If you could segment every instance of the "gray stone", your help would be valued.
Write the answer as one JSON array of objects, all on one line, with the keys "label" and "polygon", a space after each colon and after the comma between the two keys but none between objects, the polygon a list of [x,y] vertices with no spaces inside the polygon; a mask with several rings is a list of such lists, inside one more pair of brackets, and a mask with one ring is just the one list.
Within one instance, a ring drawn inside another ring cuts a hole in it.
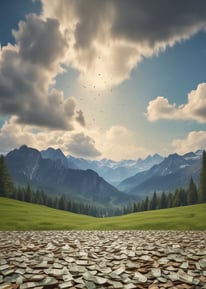
[{"label": "gray stone", "polygon": [[143,255],[138,259],[145,261],[153,261],[153,259],[148,255]]},{"label": "gray stone", "polygon": [[46,277],[43,275],[33,275],[31,276],[29,281],[37,282],[42,280]]},{"label": "gray stone", "polygon": [[19,285],[21,285],[22,284],[24,280],[23,276],[19,276],[16,280],[16,284]]},{"label": "gray stone", "polygon": [[102,285],[106,283],[107,281],[107,279],[106,278],[98,277],[100,276],[95,276],[94,282],[99,285]]},{"label": "gray stone", "polygon": [[66,288],[87,289],[122,288],[127,289],[140,288],[189,289],[193,288],[197,289],[201,289],[205,287],[206,277],[206,257],[205,242],[206,232],[154,231],[109,231],[105,232],[74,231],[56,231],[34,232],[0,232],[0,266],[6,266],[0,272],[0,286],[9,286],[8,288],[14,287],[19,289],[48,288]]},{"label": "gray stone", "polygon": [[119,289],[124,288],[124,286],[121,282],[115,281],[109,281],[109,285],[110,283],[112,285],[114,289]]},{"label": "gray stone", "polygon": [[142,274],[138,272],[135,272],[134,274],[134,278],[132,278],[141,283],[146,283],[147,281],[147,277]]},{"label": "gray stone", "polygon": [[169,276],[167,277],[172,281],[178,281],[179,279],[179,274],[176,272],[170,272]]},{"label": "gray stone", "polygon": [[54,263],[53,266],[54,269],[62,269],[63,267],[63,265],[58,263]]},{"label": "gray stone", "polygon": [[204,259],[199,260],[199,264],[202,269],[206,269],[206,258]]},{"label": "gray stone", "polygon": [[62,278],[65,282],[72,281],[73,280],[73,276],[68,272],[68,274],[62,276]]},{"label": "gray stone", "polygon": [[58,284],[58,282],[55,278],[51,277],[47,277],[43,279],[44,280],[37,283],[39,284],[37,285],[46,287],[49,286],[53,286]]},{"label": "gray stone", "polygon": [[66,282],[59,284],[59,288],[62,289],[71,288],[73,285],[73,283],[69,281],[70,282]]},{"label": "gray stone", "polygon": [[152,276],[156,278],[161,276],[161,272],[160,268],[152,268],[151,271]]},{"label": "gray stone", "polygon": [[120,275],[124,272],[125,272],[125,266],[120,266],[119,268],[112,272],[115,274]]},{"label": "gray stone", "polygon": [[0,259],[0,266],[7,264],[7,263],[6,259]]},{"label": "gray stone", "polygon": [[194,277],[190,276],[184,272],[179,272],[179,280],[183,282],[190,283],[188,284],[193,284],[193,278]]},{"label": "gray stone", "polygon": [[185,269],[187,269],[189,266],[188,262],[183,262],[180,266],[180,268]]},{"label": "gray stone", "polygon": [[7,264],[3,264],[5,265],[1,265],[0,268],[0,272],[5,270],[9,269],[9,265]]},{"label": "gray stone", "polygon": [[157,280],[161,283],[166,283],[167,281],[167,279],[161,276],[162,277],[158,277]]},{"label": "gray stone", "polygon": [[28,282],[20,285],[20,289],[25,289],[36,288],[38,285],[34,282]]},{"label": "gray stone", "polygon": [[93,289],[97,288],[95,284],[95,283],[87,281],[85,281],[85,285],[87,289]]},{"label": "gray stone", "polygon": [[124,285],[124,289],[135,289],[136,287],[137,286],[131,283]]},{"label": "gray stone", "polygon": [[163,257],[159,259],[158,262],[160,265],[164,265],[168,263],[169,262],[168,258],[164,257]]},{"label": "gray stone", "polygon": [[75,261],[77,265],[86,266],[88,264],[87,260],[77,260]]},{"label": "gray stone", "polygon": [[7,276],[13,274],[15,272],[14,269],[10,269],[2,271],[1,270],[1,274],[5,276]]}]

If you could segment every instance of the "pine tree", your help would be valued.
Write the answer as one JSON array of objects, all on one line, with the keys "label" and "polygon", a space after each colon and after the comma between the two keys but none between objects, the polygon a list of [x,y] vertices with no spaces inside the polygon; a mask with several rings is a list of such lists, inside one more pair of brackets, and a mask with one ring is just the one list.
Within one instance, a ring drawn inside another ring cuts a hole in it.
[{"label": "pine tree", "polygon": [[167,206],[168,208],[172,208],[173,206],[173,202],[174,194],[170,192],[169,193],[167,197]]},{"label": "pine tree", "polygon": [[157,194],[158,193],[154,192],[152,198],[150,199],[149,208],[151,210],[156,210],[157,206]]},{"label": "pine tree", "polygon": [[66,208],[65,203],[66,205],[66,201],[64,195],[62,195],[59,200],[58,208],[61,210],[65,210]]},{"label": "pine tree", "polygon": [[28,184],[26,189],[25,192],[25,201],[28,202],[32,202],[33,197],[32,196],[32,191],[29,184]]},{"label": "pine tree", "polygon": [[188,190],[187,199],[187,204],[189,205],[196,204],[198,200],[197,188],[194,182],[192,177],[191,176]]},{"label": "pine tree", "polygon": [[178,189],[177,188],[174,194],[173,206],[176,207],[180,206],[181,205],[180,190]]},{"label": "pine tree", "polygon": [[181,188],[180,189],[180,205],[182,206],[186,206],[187,204],[187,193],[185,189]]},{"label": "pine tree", "polygon": [[204,203],[202,202],[206,202],[206,153],[204,149],[202,156],[202,165],[199,178],[198,195],[199,202]]},{"label": "pine tree", "polygon": [[0,196],[9,197],[13,194],[13,184],[8,171],[5,161],[3,156],[0,156]]},{"label": "pine tree", "polygon": [[162,209],[167,208],[167,200],[165,192],[162,192],[161,196],[159,200],[159,208]]},{"label": "pine tree", "polygon": [[149,208],[149,198],[147,195],[144,201],[144,211],[147,211]]}]

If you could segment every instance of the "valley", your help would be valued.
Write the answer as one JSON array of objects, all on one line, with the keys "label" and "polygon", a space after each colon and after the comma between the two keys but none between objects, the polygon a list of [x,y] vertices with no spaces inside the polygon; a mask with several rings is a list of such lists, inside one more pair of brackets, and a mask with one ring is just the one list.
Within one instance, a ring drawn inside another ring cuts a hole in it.
[{"label": "valley", "polygon": [[21,230],[79,230],[122,230],[206,230],[206,225],[205,221],[206,217],[206,204],[202,204],[175,208],[135,213],[116,217],[102,218],[97,218],[54,209],[39,205],[19,201],[0,197],[0,230]]},{"label": "valley", "polygon": [[70,156],[66,157],[60,149],[49,148],[43,151],[39,151],[24,145],[8,153],[5,158],[9,171],[14,182],[19,185],[30,185],[35,188],[41,189],[50,194],[56,195],[60,195],[64,194],[70,198],[103,205],[117,205],[125,204],[129,202],[142,200],[146,196],[150,196],[155,190],[157,193],[166,192],[170,192],[180,187],[185,188],[188,186],[191,176],[197,184],[201,166],[202,151],[192,152],[182,155],[174,154],[164,157],[157,155],[149,156],[144,159],[132,160],[125,160],[117,162],[110,160],[92,160],[80,159]]}]

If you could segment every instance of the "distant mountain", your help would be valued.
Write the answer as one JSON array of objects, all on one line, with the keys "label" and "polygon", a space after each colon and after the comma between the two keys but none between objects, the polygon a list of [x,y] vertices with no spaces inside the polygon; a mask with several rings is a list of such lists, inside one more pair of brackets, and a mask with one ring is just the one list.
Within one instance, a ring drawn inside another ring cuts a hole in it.
[{"label": "distant mountain", "polygon": [[67,157],[69,161],[76,165],[77,168],[80,169],[86,170],[87,169],[91,169],[95,171],[102,177],[111,184],[116,185],[126,178],[130,177],[137,173],[142,171],[147,170],[153,166],[155,164],[156,164],[160,163],[163,159],[163,157],[157,154],[156,154],[143,159],[133,160],[129,160],[115,161],[106,159],[98,160],[92,160],[94,161],[89,160],[81,159],[70,156]]},{"label": "distant mountain", "polygon": [[200,169],[201,165],[201,157],[200,153],[189,153],[182,156],[175,154],[170,155],[166,158],[160,163],[154,166],[148,170],[143,172],[138,173],[132,177],[126,179],[116,187],[121,190],[133,195],[141,197],[149,194],[155,191],[158,192],[166,191],[164,192],[172,191],[179,187],[184,187],[188,186],[189,180],[192,175],[194,179],[197,182]]},{"label": "distant mountain", "polygon": [[[42,157],[42,153],[35,149],[23,146],[10,152],[9,152],[5,158],[9,171],[13,180],[16,184],[23,185],[29,184],[33,187],[44,190],[48,193],[61,195],[63,193],[72,198],[89,202],[92,202],[103,205],[111,205],[125,203],[133,198],[119,191],[108,183],[95,172],[91,170],[76,170],[65,167],[61,152],[49,149],[47,152],[43,152],[44,157]],[[57,153],[60,157],[60,159],[56,157]]]},{"label": "distant mountain", "polygon": [[60,149],[47,148],[49,149],[41,151],[41,154],[44,159],[60,160],[65,167],[73,169],[85,170],[89,169],[95,171],[108,182],[114,186],[118,184],[123,180],[139,172],[150,169],[154,164],[160,163],[163,159],[163,157],[157,154],[150,156],[150,155],[144,159],[115,161],[107,159],[97,160],[89,160],[80,158],[76,158],[69,155],[67,158]]},{"label": "distant mountain", "polygon": [[[49,148],[40,152],[38,150],[23,146],[8,153],[5,159],[14,182],[21,185],[25,185],[30,184],[32,187],[42,189],[49,193],[61,195],[63,193],[68,196],[75,199],[107,205],[124,203],[142,198],[154,192],[173,191],[179,187],[187,187],[191,176],[197,184],[201,163],[202,151],[190,152],[184,155],[172,154],[165,158],[158,155],[149,156],[145,159],[116,161],[105,159],[94,161],[71,157],[73,156],[66,157],[60,149]],[[116,188],[112,185],[109,182],[116,185]]]},{"label": "distant mountain", "polygon": [[60,160],[63,166],[64,164],[65,168],[78,169],[78,167],[72,162],[73,161],[66,158],[66,157],[60,149],[56,149],[49,147],[48,149],[40,151],[42,158],[47,159],[56,160]]}]

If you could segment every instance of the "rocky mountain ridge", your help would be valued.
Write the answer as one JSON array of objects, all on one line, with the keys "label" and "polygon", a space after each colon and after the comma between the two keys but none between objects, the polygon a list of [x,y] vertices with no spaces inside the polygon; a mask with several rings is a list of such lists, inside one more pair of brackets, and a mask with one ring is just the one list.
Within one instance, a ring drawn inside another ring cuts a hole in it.
[{"label": "rocky mountain ridge", "polygon": [[118,188],[128,193],[128,194],[142,196],[148,195],[154,191],[159,192],[165,191],[166,192],[173,191],[179,187],[187,187],[189,183],[191,175],[197,184],[201,165],[201,160],[202,152],[198,151],[195,153],[188,153],[184,155],[172,154],[165,158],[162,162],[143,172],[138,173],[132,177],[126,179],[118,185]]},{"label": "rocky mountain ridge", "polygon": [[117,185],[126,178],[133,176],[135,173],[139,172],[144,171],[151,168],[152,166],[161,162],[164,158],[161,156],[157,154],[156,154],[152,156],[150,155],[143,159],[140,158],[136,160],[127,160],[115,161],[107,159],[97,160],[89,160],[76,158],[72,156],[68,156],[68,161],[74,163],[77,168],[82,169],[91,169],[95,171],[107,181],[112,184],[116,186]]},{"label": "rocky mountain ridge", "polygon": [[43,158],[41,154],[38,150],[27,147],[25,145],[8,153],[5,158],[8,168],[12,178],[15,183],[24,186],[28,184],[35,188],[42,189],[47,193],[59,195],[64,194],[73,199],[105,205],[113,205],[126,202],[130,199],[127,195],[119,191],[114,187],[108,183],[95,172],[91,170],[75,170],[64,166],[61,159]]},{"label": "rocky mountain ridge", "polygon": [[[6,160],[13,179],[16,183],[24,185],[28,183],[35,187],[40,188],[53,194],[65,194],[75,199],[104,204],[112,204],[125,203],[130,201],[143,199],[147,195],[149,195],[155,191],[160,192],[164,191],[166,192],[173,191],[179,187],[187,187],[191,176],[197,184],[201,165],[202,151],[190,152],[184,155],[172,154],[164,158],[156,154],[143,159],[133,160],[114,161],[106,159],[100,160],[89,160],[72,157],[73,156],[66,157],[60,149],[49,148],[43,151],[39,151],[23,145],[20,149],[16,149],[12,151],[6,156]],[[115,187],[105,180],[104,176],[111,181],[112,184],[116,184]],[[117,182],[118,179],[122,181]]]}]

